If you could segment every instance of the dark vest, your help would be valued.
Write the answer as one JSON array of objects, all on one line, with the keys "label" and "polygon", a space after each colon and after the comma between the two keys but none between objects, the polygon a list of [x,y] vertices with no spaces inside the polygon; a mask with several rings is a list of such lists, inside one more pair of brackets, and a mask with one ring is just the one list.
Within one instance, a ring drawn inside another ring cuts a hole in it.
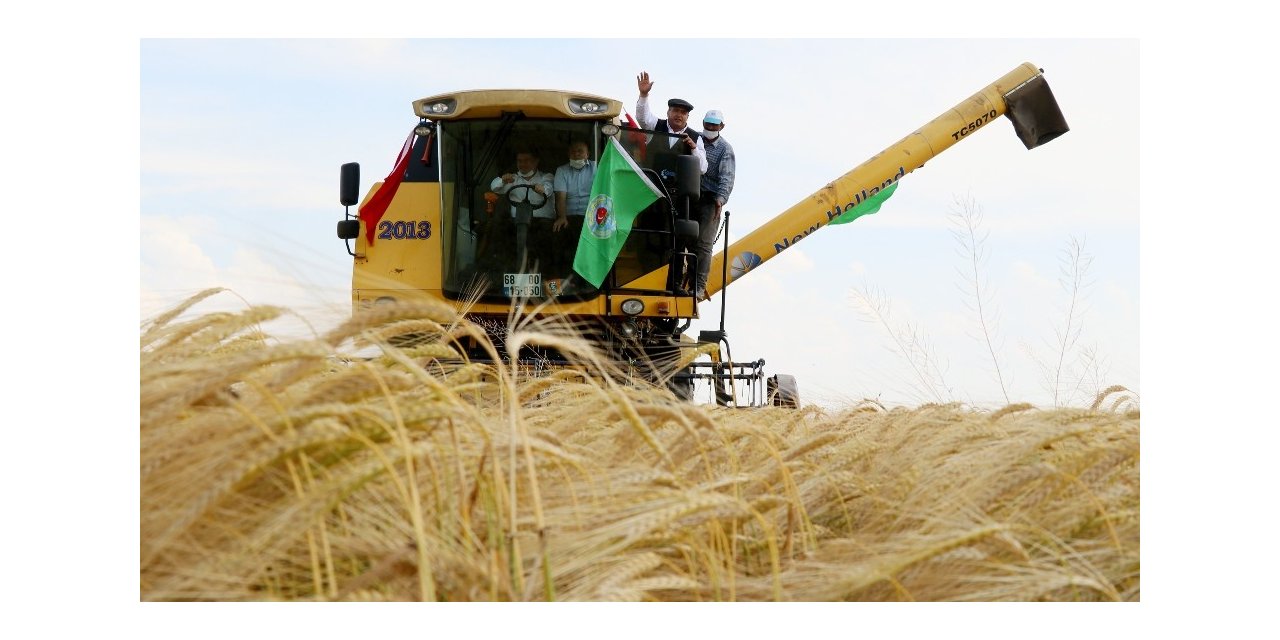
[{"label": "dark vest", "polygon": [[[677,139],[674,146],[668,146],[668,142],[673,139],[667,136],[653,136],[648,145],[646,155],[651,167],[658,170],[666,169],[675,170],[676,164],[675,155],[692,155],[693,151]],[[671,133],[666,120],[659,120],[654,128],[654,132]],[[697,139],[692,136],[699,135],[687,126],[685,131],[696,143]]]}]

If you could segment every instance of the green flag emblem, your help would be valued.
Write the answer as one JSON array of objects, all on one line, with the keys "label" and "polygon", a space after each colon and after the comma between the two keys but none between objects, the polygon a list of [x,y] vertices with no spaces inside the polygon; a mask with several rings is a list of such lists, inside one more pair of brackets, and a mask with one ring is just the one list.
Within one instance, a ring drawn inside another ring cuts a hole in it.
[{"label": "green flag emblem", "polygon": [[595,287],[599,287],[611,269],[630,232],[635,217],[662,195],[614,138],[610,138],[593,180],[588,206],[573,263],[574,270]]}]

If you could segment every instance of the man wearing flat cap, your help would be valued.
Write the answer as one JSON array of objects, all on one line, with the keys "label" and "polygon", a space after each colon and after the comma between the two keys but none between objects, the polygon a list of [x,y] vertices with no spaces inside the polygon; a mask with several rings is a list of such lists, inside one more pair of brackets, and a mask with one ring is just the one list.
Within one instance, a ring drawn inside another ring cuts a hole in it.
[{"label": "man wearing flat cap", "polygon": [[667,119],[660,119],[649,109],[648,96],[653,84],[647,71],[642,71],[637,80],[639,95],[636,107],[638,124],[645,129],[672,134],[677,137],[654,136],[649,143],[648,154],[651,166],[657,167],[661,164],[654,155],[695,155],[698,159],[701,173],[705,173],[708,167],[705,149],[701,137],[697,131],[688,127],[688,116],[693,110],[693,105],[683,99],[675,98],[668,100]]}]

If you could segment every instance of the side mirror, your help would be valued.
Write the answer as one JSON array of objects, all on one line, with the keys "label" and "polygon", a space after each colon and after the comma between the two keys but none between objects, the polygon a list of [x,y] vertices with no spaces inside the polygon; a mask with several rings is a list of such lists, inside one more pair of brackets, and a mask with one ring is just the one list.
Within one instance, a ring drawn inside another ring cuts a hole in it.
[{"label": "side mirror", "polygon": [[337,223],[337,235],[339,239],[348,240],[358,238],[360,229],[360,222],[355,218],[350,220],[342,220]]},{"label": "side mirror", "polygon": [[341,167],[340,190],[340,203],[347,207],[356,205],[359,201],[359,163],[345,163]]},{"label": "side mirror", "polygon": [[698,221],[689,219],[681,219],[679,218],[674,221],[674,233],[680,238],[690,240],[696,240],[700,234],[700,225]]},{"label": "side mirror", "polygon": [[677,189],[680,194],[687,195],[695,200],[700,196],[701,175],[700,166],[696,156],[688,155],[677,156]]}]

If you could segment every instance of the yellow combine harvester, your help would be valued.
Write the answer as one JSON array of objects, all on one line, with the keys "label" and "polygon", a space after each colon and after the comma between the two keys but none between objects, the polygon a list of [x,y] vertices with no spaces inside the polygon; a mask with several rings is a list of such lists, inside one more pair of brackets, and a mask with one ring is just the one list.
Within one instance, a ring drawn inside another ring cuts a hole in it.
[{"label": "yellow combine harvester", "polygon": [[[721,403],[799,405],[795,379],[787,375],[764,376],[762,360],[735,364],[730,357],[724,330],[702,332],[696,342],[684,333],[700,312],[686,277],[696,271],[693,247],[699,224],[690,217],[699,194],[698,162],[691,156],[646,155],[650,142],[668,134],[625,127],[620,101],[581,93],[539,90],[481,90],[437,95],[412,102],[418,122],[402,149],[392,173],[358,201],[359,166],[353,162],[342,167],[340,202],[347,208],[360,202],[360,216],[348,213],[337,229],[353,258],[352,309],[425,297],[469,303],[468,318],[485,328],[501,351],[512,306],[571,319],[614,360],[690,399],[697,379],[710,380]],[[1054,139],[1069,130],[1040,69],[1026,62],[713,256],[706,295],[713,295],[978,130],[1006,115],[1028,150]],[[570,141],[586,141],[590,159],[598,160],[610,144],[614,137],[663,195],[639,214],[611,270],[597,288],[572,271],[573,243],[552,249],[545,237],[529,236],[530,213],[544,206],[541,193],[519,186],[500,196],[490,188],[495,177],[512,172],[517,151],[539,150],[541,171],[550,172],[567,161]],[[554,351],[528,347],[507,357],[540,367],[571,364]],[[469,357],[489,359],[479,347]],[[705,352],[712,362],[694,361]]]}]

